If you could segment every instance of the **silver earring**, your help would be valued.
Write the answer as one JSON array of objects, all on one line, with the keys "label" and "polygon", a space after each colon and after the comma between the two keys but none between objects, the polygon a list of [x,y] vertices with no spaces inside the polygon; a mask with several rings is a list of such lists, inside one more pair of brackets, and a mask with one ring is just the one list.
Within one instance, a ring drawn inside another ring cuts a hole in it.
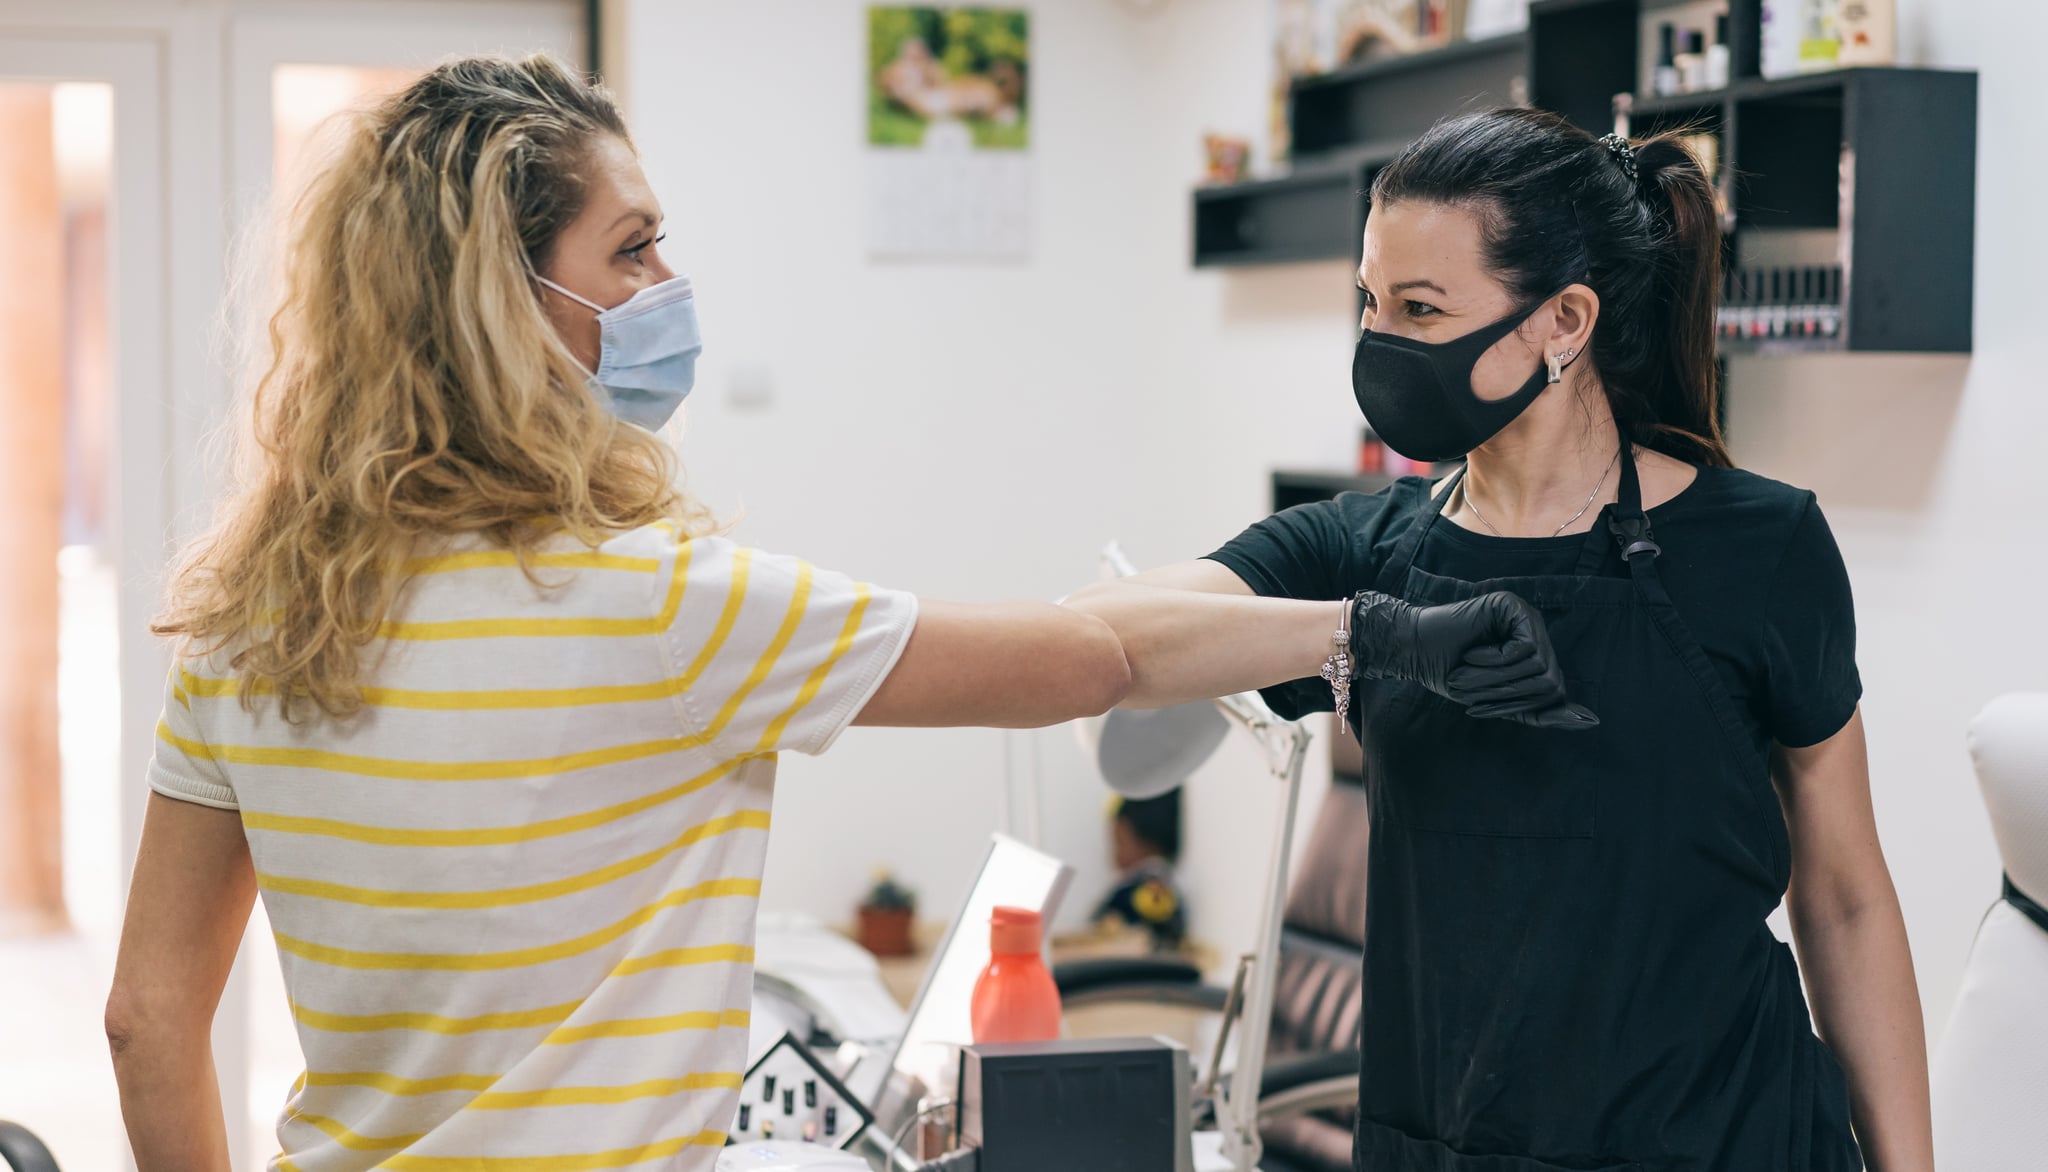
[{"label": "silver earring", "polygon": [[1552,386],[1561,382],[1563,365],[1575,357],[1577,350],[1573,348],[1558,354],[1547,356],[1546,360],[1548,367],[1547,383]]}]

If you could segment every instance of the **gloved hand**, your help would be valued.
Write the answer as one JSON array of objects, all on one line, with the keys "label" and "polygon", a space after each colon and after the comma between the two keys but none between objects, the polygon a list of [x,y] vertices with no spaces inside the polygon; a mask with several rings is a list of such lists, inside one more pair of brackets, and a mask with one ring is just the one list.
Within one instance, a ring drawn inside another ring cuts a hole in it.
[{"label": "gloved hand", "polygon": [[1600,723],[1593,712],[1570,702],[1544,623],[1536,609],[1514,594],[1500,591],[1445,606],[1416,606],[1381,593],[1363,590],[1353,598],[1351,649],[1356,677],[1408,679],[1468,708],[1470,716],[1507,719],[1543,728],[1591,729]]}]

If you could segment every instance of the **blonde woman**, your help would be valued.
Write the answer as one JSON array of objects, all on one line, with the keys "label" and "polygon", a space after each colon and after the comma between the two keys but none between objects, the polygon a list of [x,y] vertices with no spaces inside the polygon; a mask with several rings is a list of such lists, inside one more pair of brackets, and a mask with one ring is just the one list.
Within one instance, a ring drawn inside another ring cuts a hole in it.
[{"label": "blonde woman", "polygon": [[611,99],[546,58],[450,62],[361,117],[295,208],[269,367],[255,389],[249,466],[242,489],[177,570],[159,632],[182,641],[149,778],[152,793],[107,1020],[127,1126],[140,1169],[226,1169],[228,1142],[208,1044],[210,1021],[254,897],[265,900],[307,1065],[280,1118],[277,1170],[709,1169],[734,1113],[747,1036],[753,933],[778,751],[822,752],[848,724],[1038,726],[1108,709],[1130,681],[1117,638],[1098,620],[1048,604],[962,605],[919,600],[725,541],[673,489],[672,451],[653,433],[689,389],[698,342],[692,293],[659,253],[661,214]]}]

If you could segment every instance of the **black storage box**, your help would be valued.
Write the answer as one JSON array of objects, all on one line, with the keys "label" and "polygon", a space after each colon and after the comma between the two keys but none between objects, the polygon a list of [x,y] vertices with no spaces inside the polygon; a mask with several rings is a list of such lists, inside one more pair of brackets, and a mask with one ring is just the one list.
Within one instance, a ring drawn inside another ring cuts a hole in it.
[{"label": "black storage box", "polygon": [[960,1121],[962,1144],[979,1149],[979,1172],[1048,1172],[1071,1169],[1092,1172],[1177,1172],[1187,1167],[1189,1077],[1186,1051],[1162,1039],[1077,1039],[1048,1042],[984,1044],[967,1047],[961,1066]]}]

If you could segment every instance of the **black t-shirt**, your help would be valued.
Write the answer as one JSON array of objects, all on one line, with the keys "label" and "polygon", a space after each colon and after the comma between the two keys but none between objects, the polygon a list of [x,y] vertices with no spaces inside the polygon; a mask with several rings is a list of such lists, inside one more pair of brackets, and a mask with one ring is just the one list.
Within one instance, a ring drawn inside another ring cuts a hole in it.
[{"label": "black t-shirt", "polygon": [[[1694,482],[1673,499],[1648,511],[1662,553],[1655,565],[1675,606],[1759,736],[1800,748],[1826,740],[1846,725],[1861,697],[1851,587],[1838,547],[1812,494],[1738,469],[1701,468]],[[1431,485],[1423,478],[1408,478],[1375,495],[1351,493],[1282,511],[1252,526],[1211,555],[1260,595],[1332,601],[1375,586],[1382,567],[1401,537],[1424,515]],[[1587,538],[1583,533],[1554,538],[1505,538],[1472,532],[1442,519],[1428,531],[1416,556],[1417,567],[1432,574],[1475,582],[1511,576],[1573,574]],[[1290,719],[1334,708],[1328,684],[1311,678],[1274,686],[1263,693],[1275,710]],[[1610,543],[1600,574],[1627,576],[1617,549]]]}]

